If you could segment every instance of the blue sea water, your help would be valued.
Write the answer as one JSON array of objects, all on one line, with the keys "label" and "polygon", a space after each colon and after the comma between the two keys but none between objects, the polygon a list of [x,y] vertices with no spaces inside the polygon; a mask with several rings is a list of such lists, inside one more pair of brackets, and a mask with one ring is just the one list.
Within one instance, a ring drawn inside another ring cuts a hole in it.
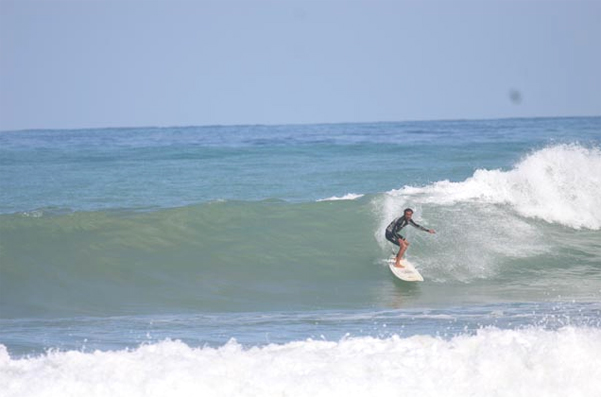
[{"label": "blue sea water", "polygon": [[[0,388],[9,396],[44,395],[363,395],[377,393],[384,395],[600,395],[601,380],[601,117],[267,126],[225,126],[12,131],[0,132]],[[393,248],[384,238],[383,229],[406,207],[414,208],[416,221],[438,231],[433,235],[410,229],[408,257],[424,275],[424,283],[407,283],[394,278],[385,264]]]}]

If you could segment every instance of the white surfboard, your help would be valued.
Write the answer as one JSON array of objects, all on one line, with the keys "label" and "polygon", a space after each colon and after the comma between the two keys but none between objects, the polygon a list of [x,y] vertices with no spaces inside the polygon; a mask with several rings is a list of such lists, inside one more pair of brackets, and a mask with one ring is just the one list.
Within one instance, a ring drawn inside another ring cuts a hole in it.
[{"label": "white surfboard", "polygon": [[389,268],[395,276],[402,280],[410,282],[421,281],[425,281],[421,275],[410,262],[405,259],[401,259],[401,264],[404,267],[400,268],[395,266],[395,256],[388,259]]}]

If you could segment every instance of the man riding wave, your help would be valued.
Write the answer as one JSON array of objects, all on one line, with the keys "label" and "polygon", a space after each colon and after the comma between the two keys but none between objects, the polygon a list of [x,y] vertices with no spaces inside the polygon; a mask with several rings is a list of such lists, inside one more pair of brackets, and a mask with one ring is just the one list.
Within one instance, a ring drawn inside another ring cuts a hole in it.
[{"label": "man riding wave", "polygon": [[411,208],[406,208],[404,212],[403,216],[397,218],[388,225],[385,236],[387,240],[400,247],[398,254],[397,253],[394,267],[403,267],[400,262],[410,243],[400,233],[401,230],[408,225],[410,225],[424,231],[434,234],[436,232],[432,229],[429,229],[415,223],[412,219],[413,211]]}]

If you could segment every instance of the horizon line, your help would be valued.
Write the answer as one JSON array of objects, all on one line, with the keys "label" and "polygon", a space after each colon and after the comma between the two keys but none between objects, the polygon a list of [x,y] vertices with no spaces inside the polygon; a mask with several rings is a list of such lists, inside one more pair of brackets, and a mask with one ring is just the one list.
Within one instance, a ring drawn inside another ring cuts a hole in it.
[{"label": "horizon line", "polygon": [[248,123],[214,124],[182,125],[160,125],[152,126],[148,125],[128,126],[83,127],[57,128],[58,127],[44,128],[25,128],[0,130],[0,133],[12,133],[42,131],[78,131],[101,130],[124,129],[171,129],[182,128],[239,127],[267,127],[290,126],[307,126],[330,125],[361,124],[383,124],[406,123],[439,122],[464,122],[512,120],[543,119],[595,118],[601,118],[601,113],[597,115],[561,116],[528,116],[506,117],[476,118],[458,118],[422,119],[392,120],[368,121],[357,121],[353,122],[349,121],[331,122],[302,122],[280,123]]}]

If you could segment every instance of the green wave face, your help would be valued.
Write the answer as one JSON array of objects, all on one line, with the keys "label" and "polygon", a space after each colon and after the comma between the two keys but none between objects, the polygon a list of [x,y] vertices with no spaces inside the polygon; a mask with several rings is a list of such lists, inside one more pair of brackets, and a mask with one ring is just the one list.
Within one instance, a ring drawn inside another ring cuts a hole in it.
[{"label": "green wave face", "polygon": [[[505,299],[544,300],[560,295],[594,298],[599,294],[601,258],[598,231],[572,229],[523,216],[504,205],[463,202],[452,205],[387,193],[350,200],[298,203],[269,200],[257,202],[217,202],[152,212],[83,212],[56,214],[2,215],[0,225],[0,292],[2,317],[93,315],[114,315],[131,313],[196,312],[391,307],[419,305],[440,305],[474,299],[496,301]],[[384,226],[407,204],[415,204],[417,221],[438,231],[434,236],[411,228],[406,234],[411,244],[408,255],[427,281],[417,286],[397,281],[386,268],[385,261],[394,249],[383,237]]]}]

